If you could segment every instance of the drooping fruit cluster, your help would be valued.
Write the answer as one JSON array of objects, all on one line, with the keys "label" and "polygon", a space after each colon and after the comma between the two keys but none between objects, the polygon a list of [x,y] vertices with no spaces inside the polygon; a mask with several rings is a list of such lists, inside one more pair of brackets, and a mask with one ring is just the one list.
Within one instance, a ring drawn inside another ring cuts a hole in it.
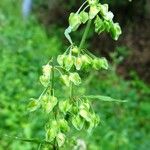
[{"label": "drooping fruit cluster", "polygon": [[[54,147],[60,146],[59,147],[63,146],[67,138],[67,134],[70,130],[70,126],[73,125],[75,129],[80,130],[84,128],[89,132],[98,125],[100,120],[98,116],[93,112],[92,106],[88,99],[94,97],[94,96],[79,95],[75,90],[74,92],[74,86],[79,86],[82,81],[80,75],[81,71],[89,70],[93,70],[108,69],[108,64],[106,58],[99,58],[94,55],[82,47],[86,34],[83,35],[83,39],[81,41],[82,44],[78,47],[73,44],[72,40],[69,34],[73,31],[76,31],[81,24],[85,24],[87,21],[89,22],[93,21],[95,24],[95,31],[98,33],[105,31],[110,33],[113,39],[117,40],[121,32],[119,24],[113,22],[113,16],[112,12],[108,11],[108,4],[100,4],[98,0],[86,0],[76,13],[71,13],[69,19],[69,27],[65,30],[65,35],[71,44],[67,50],[61,55],[57,56],[57,63],[55,66],[53,59],[47,64],[43,66],[43,73],[40,77],[40,81],[44,88],[42,93],[38,99],[31,99],[29,106],[30,111],[34,111],[40,109],[44,111],[46,116],[49,118],[45,126],[45,141],[52,143]],[[55,85],[54,81],[56,73],[59,78],[58,82],[63,80],[63,83],[70,93],[68,97],[59,98],[59,97],[55,95],[55,90],[61,90],[63,93],[62,88],[58,89],[55,89]],[[98,98],[103,99],[111,101],[112,99],[108,97],[100,96],[95,96]],[[89,24],[87,24],[86,33],[89,27]],[[89,8],[89,12],[85,11]]]}]

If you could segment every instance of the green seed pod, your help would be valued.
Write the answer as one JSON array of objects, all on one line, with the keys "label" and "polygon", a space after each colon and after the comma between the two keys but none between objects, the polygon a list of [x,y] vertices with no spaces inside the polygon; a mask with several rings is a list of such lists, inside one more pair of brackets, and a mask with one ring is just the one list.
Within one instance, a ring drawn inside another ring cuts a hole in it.
[{"label": "green seed pod", "polygon": [[42,107],[46,113],[50,113],[57,104],[58,101],[56,97],[47,95],[44,95],[42,98]]},{"label": "green seed pod", "polygon": [[83,128],[84,124],[84,120],[82,120],[82,119],[78,114],[76,117],[75,115],[72,119],[72,123],[74,127],[78,130],[81,130]]},{"label": "green seed pod", "polygon": [[119,37],[122,33],[121,28],[118,23],[113,23],[110,29],[110,31],[111,35],[114,40],[118,40]]},{"label": "green seed pod", "polygon": [[100,12],[102,16],[106,16],[106,15],[108,12],[108,4],[105,4],[101,5],[100,3],[99,8]]},{"label": "green seed pod", "polygon": [[81,20],[80,15],[75,13],[71,13],[69,17],[69,25],[71,26],[72,30],[72,31],[76,31],[80,25],[81,24]]},{"label": "green seed pod", "polygon": [[50,78],[50,77],[52,66],[51,67],[48,63],[47,65],[45,65],[42,67],[43,73],[44,76],[48,78]]},{"label": "green seed pod", "polygon": [[84,11],[83,10],[80,14],[81,21],[82,23],[86,23],[88,21],[89,17],[88,13]]},{"label": "green seed pod", "polygon": [[67,121],[64,119],[60,119],[59,121],[59,125],[61,132],[65,132],[64,133],[69,131],[70,129],[70,128]]},{"label": "green seed pod", "polygon": [[98,115],[94,114],[92,114],[92,119],[94,123],[95,127],[100,123],[100,119]]},{"label": "green seed pod", "polygon": [[67,86],[69,87],[70,83],[69,76],[67,75],[62,75],[61,78],[62,82]]},{"label": "green seed pod", "polygon": [[76,46],[71,49],[71,50],[73,53],[78,54],[79,52],[79,48]]},{"label": "green seed pod", "polygon": [[95,58],[93,61],[93,68],[97,70],[102,69],[108,69],[108,63],[106,59],[104,58]]},{"label": "green seed pod", "polygon": [[59,103],[59,107],[60,111],[64,113],[65,114],[70,110],[72,106],[69,102],[69,100],[64,100],[66,101],[60,101]]},{"label": "green seed pod", "polygon": [[97,16],[94,23],[95,25],[95,32],[97,32],[99,34],[104,31],[105,31],[106,27],[103,20],[98,16]]},{"label": "green seed pod", "polygon": [[65,55],[58,55],[57,60],[58,64],[63,67],[64,59]]},{"label": "green seed pod", "polygon": [[80,109],[79,113],[81,117],[82,117],[88,122],[92,121],[91,120],[91,117],[89,111],[86,109]]},{"label": "green seed pod", "polygon": [[77,70],[80,70],[82,66],[82,61],[81,57],[77,57],[75,60],[74,64]]},{"label": "green seed pod", "polygon": [[90,108],[90,107],[89,103],[85,102],[87,103],[82,103],[79,108],[82,109],[84,109],[89,110]]},{"label": "green seed pod", "polygon": [[114,14],[110,11],[108,12],[104,15],[104,19],[109,20],[107,21],[112,21],[112,20],[114,16]]},{"label": "green seed pod", "polygon": [[44,87],[47,87],[49,83],[50,77],[42,75],[42,77],[41,75],[39,79],[41,83]]},{"label": "green seed pod", "polygon": [[99,124],[100,120],[99,116],[94,114],[91,114],[91,118],[92,118],[90,122],[89,123],[88,131],[90,134],[93,129],[94,128]]},{"label": "green seed pod", "polygon": [[107,58],[100,58],[99,61],[99,63],[102,69],[106,69],[107,70],[109,66],[108,67],[108,63],[106,59]]},{"label": "green seed pod", "polygon": [[51,123],[51,127],[48,129],[46,129],[46,141],[52,142],[55,138],[57,136],[58,130],[57,123],[54,119]]},{"label": "green seed pod", "polygon": [[98,14],[100,10],[99,9],[96,5],[93,5],[90,7],[89,18],[92,19]]},{"label": "green seed pod", "polygon": [[76,85],[82,84],[81,83],[81,79],[78,73],[70,73],[69,80],[70,78],[70,82],[71,81]]},{"label": "green seed pod", "polygon": [[68,56],[65,56],[64,61],[64,66],[67,71],[69,71],[72,67],[74,63],[74,57],[70,55],[66,55]]},{"label": "green seed pod", "polygon": [[88,0],[89,5],[94,5],[98,4],[99,0]]},{"label": "green seed pod", "polygon": [[64,144],[65,143],[66,135],[60,132],[59,132],[56,137],[56,141],[57,141],[59,147],[62,147]]},{"label": "green seed pod", "polygon": [[100,62],[99,64],[99,59],[97,58],[96,57],[93,61],[93,68],[97,70],[101,69]]},{"label": "green seed pod", "polygon": [[71,113],[76,114],[78,113],[78,110],[77,106],[72,106],[71,111]]},{"label": "green seed pod", "polygon": [[85,55],[81,55],[81,59],[83,63],[84,66],[91,64],[91,58],[89,56]]},{"label": "green seed pod", "polygon": [[29,104],[28,103],[28,108],[30,112],[37,110],[40,106],[39,101],[33,98],[31,98]]}]

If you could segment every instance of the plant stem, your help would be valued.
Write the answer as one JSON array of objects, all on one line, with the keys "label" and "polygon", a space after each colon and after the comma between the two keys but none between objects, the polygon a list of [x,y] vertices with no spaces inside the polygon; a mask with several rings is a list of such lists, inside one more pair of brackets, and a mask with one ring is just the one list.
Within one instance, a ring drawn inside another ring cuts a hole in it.
[{"label": "plant stem", "polygon": [[[55,70],[54,65],[52,60],[52,70],[51,83],[51,96],[54,96],[54,68]],[[58,147],[57,142],[55,137],[53,144],[53,150],[58,150]],[[57,119],[57,109],[56,111],[55,109],[54,114],[55,119]]]},{"label": "plant stem", "polygon": [[70,100],[73,96],[73,83],[71,83],[70,88]]},{"label": "plant stem", "polygon": [[85,41],[87,37],[87,35],[89,31],[91,24],[92,20],[89,20],[86,26],[86,28],[82,37],[82,39],[79,46],[80,51],[83,47],[85,43]]},{"label": "plant stem", "polygon": [[51,94],[53,97],[54,93],[54,66],[52,61],[52,70],[51,83]]}]

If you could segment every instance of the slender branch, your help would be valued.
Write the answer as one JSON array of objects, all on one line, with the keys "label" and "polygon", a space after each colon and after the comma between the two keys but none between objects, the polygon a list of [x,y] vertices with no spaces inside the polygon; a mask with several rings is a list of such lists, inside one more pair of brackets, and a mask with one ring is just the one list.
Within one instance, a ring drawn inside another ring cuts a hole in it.
[{"label": "slender branch", "polygon": [[89,20],[86,26],[86,28],[82,37],[82,39],[79,46],[79,49],[82,49],[85,43],[85,41],[87,37],[87,35],[89,31],[92,21],[90,20]]}]

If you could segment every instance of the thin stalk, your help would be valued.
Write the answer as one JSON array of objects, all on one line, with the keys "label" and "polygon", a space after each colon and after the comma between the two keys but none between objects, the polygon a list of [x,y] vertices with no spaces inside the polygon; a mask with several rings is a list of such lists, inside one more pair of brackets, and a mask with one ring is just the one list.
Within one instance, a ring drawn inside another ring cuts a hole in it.
[{"label": "thin stalk", "polygon": [[[55,70],[54,65],[52,61],[52,71],[51,75],[52,73],[51,80],[51,96],[54,96],[54,68]],[[53,144],[53,150],[58,150],[58,147],[57,142],[55,137]],[[57,118],[57,110],[54,110],[54,116],[56,120]]]},{"label": "thin stalk", "polygon": [[76,13],[78,14],[83,7],[87,2],[86,0],[81,6]]},{"label": "thin stalk", "polygon": [[54,70],[53,61],[52,63],[52,68],[51,75],[52,73],[51,78],[51,94],[53,97],[54,93]]},{"label": "thin stalk", "polygon": [[71,83],[70,88],[70,100],[73,96],[73,83]]},{"label": "thin stalk", "polygon": [[85,41],[87,37],[89,30],[92,22],[93,21],[89,20],[86,26],[86,28],[82,37],[82,39],[80,43],[79,47],[80,51],[83,47],[85,43]]}]

